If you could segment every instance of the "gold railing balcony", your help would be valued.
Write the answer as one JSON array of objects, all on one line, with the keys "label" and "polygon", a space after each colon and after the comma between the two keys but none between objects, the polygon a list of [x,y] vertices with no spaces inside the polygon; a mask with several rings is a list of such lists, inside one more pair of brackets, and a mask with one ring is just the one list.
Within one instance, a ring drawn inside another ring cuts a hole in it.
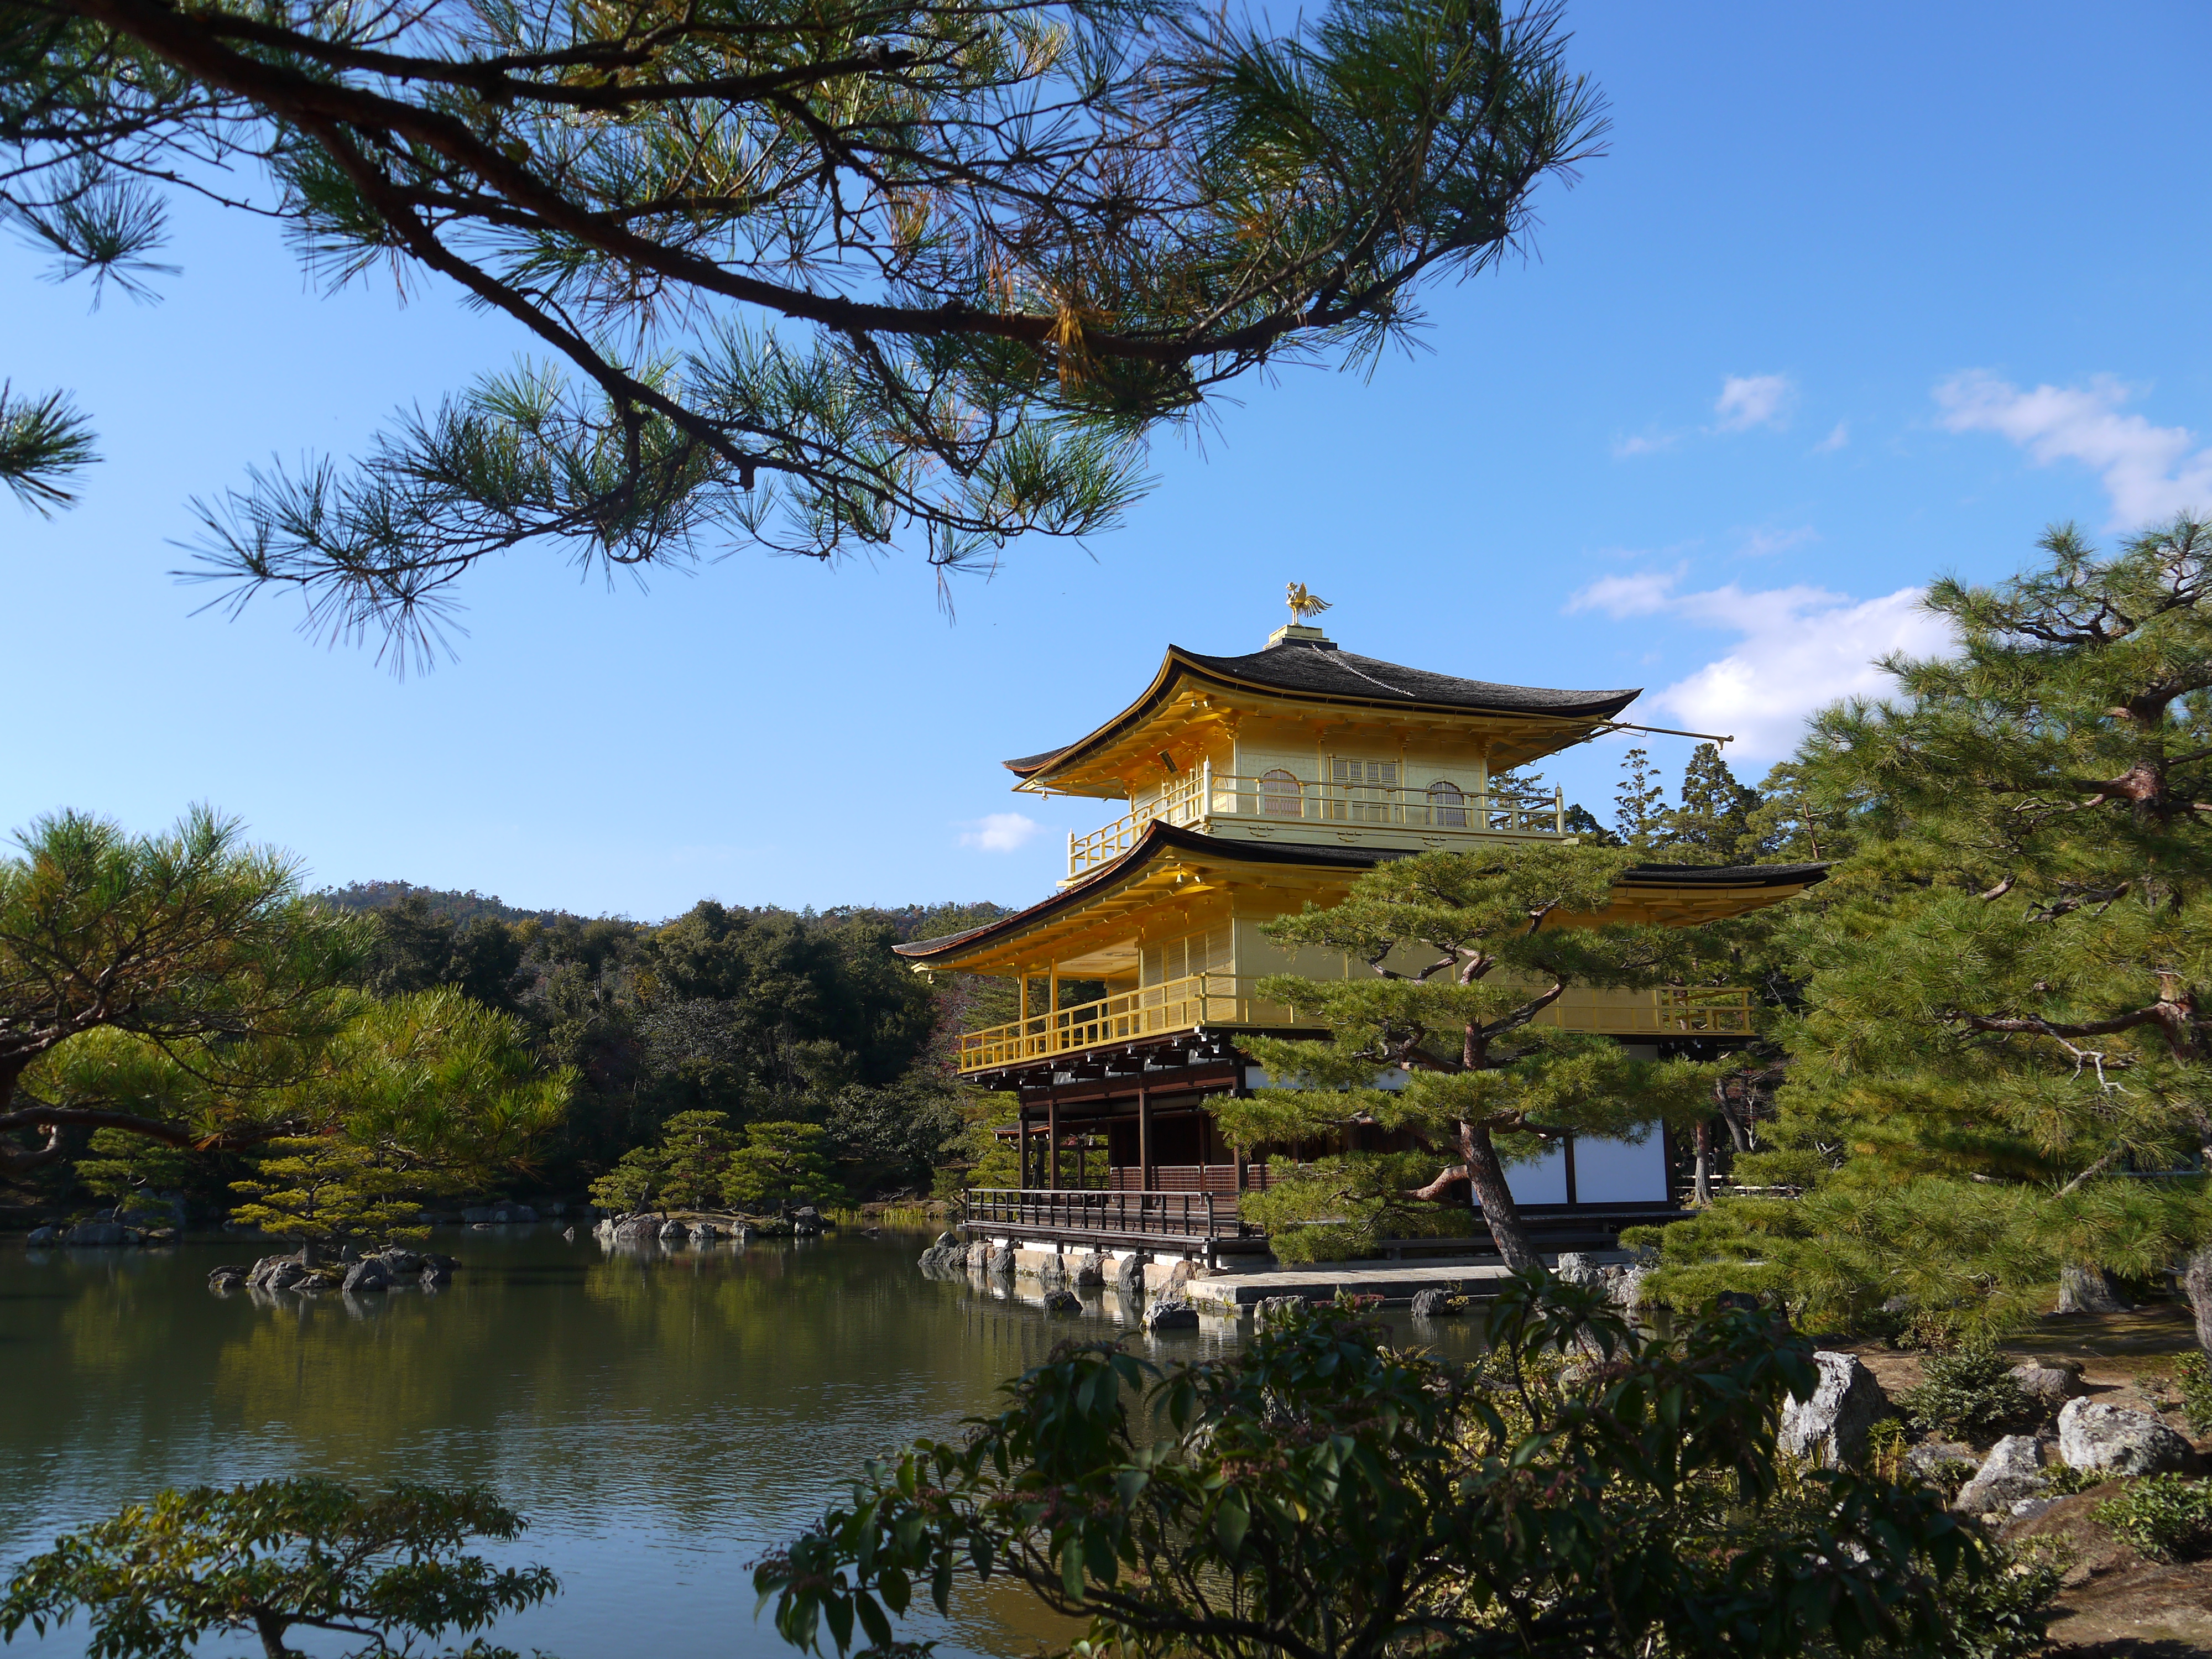
[{"label": "gold railing balcony", "polygon": [[1372,834],[1387,842],[1441,848],[1463,840],[1555,838],[1565,836],[1565,805],[1559,791],[1547,803],[1466,792],[1451,784],[1407,785],[1297,779],[1283,770],[1252,776],[1213,772],[1209,762],[1200,769],[1170,778],[1158,795],[1089,835],[1068,836],[1068,878],[1072,880],[1127,853],[1154,819],[1176,826],[1266,838],[1279,829],[1302,832],[1299,839],[1314,839],[1314,831],[1333,831],[1334,839],[1354,842]]},{"label": "gold railing balcony", "polygon": [[[964,1073],[1034,1062],[1115,1043],[1213,1026],[1286,1030],[1316,1026],[1310,1012],[1302,1019],[1297,1006],[1255,995],[1255,981],[1226,973],[1194,975],[961,1035],[957,1069]],[[1622,1036],[1748,1036],[1754,1030],[1751,993],[1743,988],[1664,988],[1649,991],[1571,990],[1534,1018],[1536,1022],[1568,1030]]]}]

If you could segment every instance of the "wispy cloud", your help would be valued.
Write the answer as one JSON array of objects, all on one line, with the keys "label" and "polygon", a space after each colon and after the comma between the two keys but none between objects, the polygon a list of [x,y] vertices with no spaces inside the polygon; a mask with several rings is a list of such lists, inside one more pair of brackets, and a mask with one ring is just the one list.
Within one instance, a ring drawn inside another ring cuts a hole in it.
[{"label": "wispy cloud", "polygon": [[1679,440],[1680,434],[1651,432],[1615,440],[1611,452],[1616,459],[1625,459],[1661,452],[1672,447]]},{"label": "wispy cloud", "polygon": [[2119,413],[2132,390],[2111,376],[2098,376],[2084,386],[2062,388],[2045,384],[2025,392],[1984,372],[1972,370],[1937,385],[1934,395],[1950,431],[1994,431],[2022,447],[2039,465],[2071,459],[2096,470],[2112,505],[2114,527],[2132,526],[2184,511],[2212,507],[2212,449],[2198,448],[2197,436],[2186,428],[2154,426],[2141,415]]},{"label": "wispy cloud", "polygon": [[1814,447],[1814,453],[1834,453],[1845,447],[1850,441],[1849,422],[1839,421],[1826,437]]},{"label": "wispy cloud", "polygon": [[1727,376],[1713,409],[1718,418],[1717,429],[1723,432],[1740,432],[1766,425],[1784,426],[1796,397],[1796,386],[1786,375]]},{"label": "wispy cloud", "polygon": [[965,826],[959,837],[960,845],[989,853],[1013,853],[1042,831],[1043,826],[1023,814],[1012,812],[992,813]]},{"label": "wispy cloud", "polygon": [[1765,761],[1793,751],[1811,712],[1844,697],[1881,694],[1888,686],[1875,659],[1894,651],[1924,656],[1947,652],[1952,645],[1946,624],[1918,608],[1923,591],[1916,586],[1865,601],[1808,585],[1749,592],[1735,584],[1701,592],[1677,592],[1679,573],[1606,577],[1578,592],[1568,603],[1569,611],[1597,610],[1616,618],[1666,614],[1693,625],[1733,631],[1738,641],[1728,653],[1650,696],[1647,706],[1691,729],[1734,736],[1738,754]]},{"label": "wispy cloud", "polygon": [[1762,526],[1747,532],[1740,550],[1744,556],[1755,557],[1765,556],[1819,540],[1818,533],[1810,525],[1783,529]]}]

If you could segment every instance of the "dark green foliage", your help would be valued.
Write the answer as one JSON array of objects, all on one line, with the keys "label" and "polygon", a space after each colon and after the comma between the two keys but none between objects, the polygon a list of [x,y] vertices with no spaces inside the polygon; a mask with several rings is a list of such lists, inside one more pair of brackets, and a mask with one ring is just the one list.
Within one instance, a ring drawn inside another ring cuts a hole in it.
[{"label": "dark green foliage", "polygon": [[1668,817],[1664,785],[1650,764],[1649,753],[1640,747],[1630,749],[1624,757],[1620,779],[1615,799],[1615,844],[1648,853],[1663,839]]},{"label": "dark green foliage", "polygon": [[1762,804],[1759,793],[1737,782],[1716,744],[1701,742],[1693,751],[1686,769],[1677,807],[1667,814],[1662,843],[1670,861],[1706,865],[1724,865],[1751,861],[1757,850],[1751,817]]},{"label": "dark green foliage", "polygon": [[769,1121],[746,1125],[745,1144],[731,1154],[723,1182],[723,1194],[731,1204],[741,1209],[781,1212],[802,1206],[833,1204],[846,1195],[830,1160],[828,1137],[823,1129],[811,1123]]},{"label": "dark green foliage", "polygon": [[460,922],[435,907],[429,896],[417,891],[406,893],[393,904],[368,911],[378,931],[365,985],[374,994],[391,997],[450,984],[489,1008],[514,1010],[524,952],[523,933],[487,913]]},{"label": "dark green foliage", "polygon": [[2154,1560],[2195,1559],[2212,1551],[2212,1481],[2171,1474],[2130,1480],[2120,1493],[2094,1508],[2093,1516],[2140,1553]]},{"label": "dark green foliage", "polygon": [[[10,1639],[27,1626],[38,1635],[84,1612],[91,1626],[88,1659],[185,1659],[205,1637],[249,1635],[270,1659],[282,1659],[289,1631],[338,1632],[363,1638],[350,1652],[362,1659],[408,1651],[417,1639],[480,1631],[503,1613],[532,1606],[556,1594],[558,1583],[544,1567],[499,1568],[463,1549],[474,1538],[512,1543],[526,1523],[483,1490],[404,1485],[371,1497],[334,1481],[295,1478],[219,1489],[170,1490],[68,1535],[17,1569],[0,1604],[0,1632]],[[514,1659],[477,1638],[463,1651],[466,1659]]]},{"label": "dark green foliage", "polygon": [[2182,1401],[2185,1415],[2191,1434],[2199,1437],[2212,1434],[2212,1356],[2196,1349],[2177,1359],[2172,1369],[2173,1384]]},{"label": "dark green foliage", "polygon": [[0,479],[22,504],[46,517],[56,508],[74,505],[75,497],[65,486],[76,472],[98,461],[88,423],[58,392],[40,398],[15,396],[9,383],[0,382]]},{"label": "dark green foliage", "polygon": [[1948,1353],[1930,1353],[1923,1362],[1923,1382],[1899,1400],[1915,1423],[1924,1428],[1973,1441],[1986,1441],[2032,1424],[2039,1414],[2033,1403],[2009,1374],[2011,1361],[1991,1346],[1972,1344]]},{"label": "dark green foliage", "polygon": [[1580,838],[1589,845],[1608,848],[1622,845],[1620,837],[1601,823],[1584,806],[1577,804],[1568,806],[1565,816],[1566,832]]},{"label": "dark green foliage", "polygon": [[1665,1237],[1657,1295],[1692,1297],[1717,1277],[1755,1273],[1820,1322],[1864,1322],[1901,1294],[1914,1321],[1957,1332],[1999,1326],[2041,1310],[2063,1265],[2156,1275],[2212,1234],[2201,1167],[2212,971],[2212,528],[2185,516],[2100,556],[2069,527],[2046,535],[2040,563],[1989,588],[1939,579],[1925,602],[1957,632],[1956,654],[1887,662],[1895,695],[1826,709],[1753,821],[1765,854],[1845,851],[1849,861],[1760,946],[1803,1012],[1781,1027],[1790,1065],[1761,1151],[1737,1162],[1740,1180],[1781,1176],[1810,1189],[1798,1204],[1729,1200]]},{"label": "dark green foliage", "polygon": [[[1384,1346],[1384,1334],[1346,1310],[1318,1310],[1266,1328],[1239,1354],[1166,1372],[1106,1346],[1067,1346],[1006,1388],[1007,1409],[952,1442],[924,1442],[866,1470],[852,1498],[755,1571],[785,1639],[805,1650],[887,1649],[919,1592],[945,1609],[960,1579],[1006,1574],[1055,1613],[1090,1622],[1080,1652],[1242,1659],[1269,1654],[1370,1659],[1411,1650],[1478,1656],[1796,1655],[1841,1650],[1923,1655],[2025,1653],[2040,1639],[2048,1579],[2014,1594],[1988,1587],[1999,1562],[1929,1491],[1849,1471],[1784,1469],[1773,1451],[1782,1401],[1814,1387],[1809,1344],[1770,1316],[1737,1310],[1687,1322],[1667,1341],[1639,1339],[1592,1291],[1557,1287],[1538,1274],[1511,1279],[1482,1313],[1488,1358],[1479,1372]],[[1134,1434],[1130,1414],[1148,1392],[1158,1432]],[[1562,1385],[1566,1361],[1583,1368],[1574,1387]]]},{"label": "dark green foliage", "polygon": [[120,1212],[135,1200],[151,1199],[165,1192],[181,1190],[195,1183],[202,1162],[178,1147],[118,1129],[105,1128],[94,1132],[89,1143],[90,1156],[77,1160],[76,1176],[88,1190],[113,1202]]}]

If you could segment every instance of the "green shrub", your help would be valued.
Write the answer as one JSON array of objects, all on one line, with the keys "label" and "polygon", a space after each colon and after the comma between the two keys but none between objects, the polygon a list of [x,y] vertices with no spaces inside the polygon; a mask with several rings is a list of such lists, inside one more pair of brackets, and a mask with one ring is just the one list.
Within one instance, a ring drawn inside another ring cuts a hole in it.
[{"label": "green shrub", "polygon": [[2188,1427],[2194,1436],[2212,1435],[2212,1358],[2201,1350],[2186,1353],[2174,1364],[2172,1373],[2174,1386],[2180,1396]]},{"label": "green shrub", "polygon": [[1990,1346],[1972,1345],[1948,1354],[1930,1354],[1923,1363],[1922,1386],[1904,1394],[1900,1401],[1914,1421],[1924,1428],[1970,1439],[1988,1439],[2034,1421],[2037,1407],[2009,1375],[2009,1362]]},{"label": "green shrub", "polygon": [[2108,1484],[2118,1477],[2110,1470],[2079,1469],[2063,1464],[2050,1466],[2045,1471],[2046,1489],[2052,1497],[2071,1496]]},{"label": "green shrub", "polygon": [[2212,1481],[2170,1474],[2144,1477],[2130,1483],[2120,1494],[2095,1507],[2093,1517],[2145,1557],[2157,1560],[2191,1559],[2212,1550]]}]

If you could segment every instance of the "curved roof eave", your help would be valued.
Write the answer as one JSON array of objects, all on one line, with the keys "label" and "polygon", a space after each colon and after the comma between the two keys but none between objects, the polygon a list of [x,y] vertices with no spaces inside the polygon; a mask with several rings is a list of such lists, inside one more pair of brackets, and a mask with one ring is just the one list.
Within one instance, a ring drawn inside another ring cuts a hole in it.
[{"label": "curved roof eave", "polygon": [[[1418,671],[1331,648],[1277,647],[1242,657],[1211,657],[1170,644],[1152,684],[1131,705],[1087,735],[1056,750],[1001,763],[1025,781],[1103,743],[1122,729],[1152,713],[1181,673],[1227,688],[1355,707],[1559,719],[1566,723],[1609,720],[1641,695],[1641,688],[1567,692],[1472,681]],[[1355,678],[1366,680],[1376,689],[1366,692],[1352,686],[1296,683],[1291,677],[1255,674],[1249,665],[1279,652],[1305,650],[1323,661],[1332,659]],[[1417,686],[1466,688],[1467,696],[1446,698],[1392,686],[1349,665],[1357,662],[1406,677]]]}]

